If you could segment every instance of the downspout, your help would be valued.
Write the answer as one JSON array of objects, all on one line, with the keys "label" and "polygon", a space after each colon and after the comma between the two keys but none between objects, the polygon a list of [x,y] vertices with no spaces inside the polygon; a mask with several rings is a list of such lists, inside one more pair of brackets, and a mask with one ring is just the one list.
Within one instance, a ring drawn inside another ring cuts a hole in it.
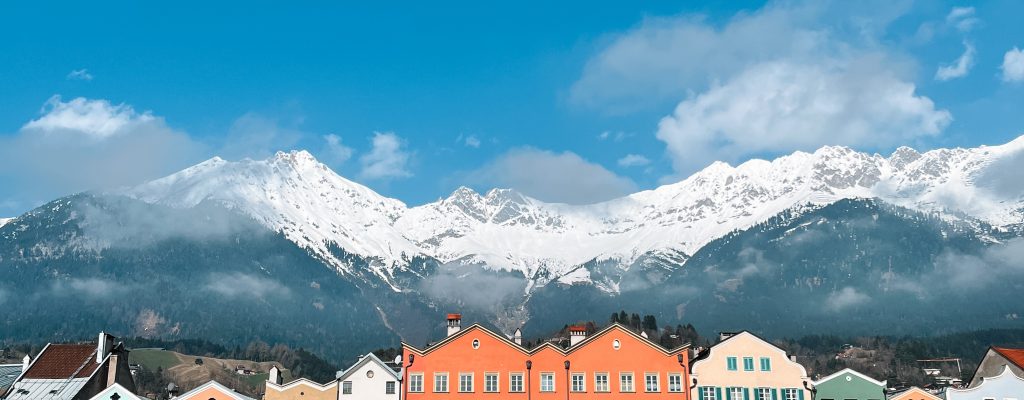
[{"label": "downspout", "polygon": [[528,400],[530,400],[532,395],[532,387],[531,383],[532,377],[531,375],[532,363],[531,359],[526,361],[527,379],[527,390]]},{"label": "downspout", "polygon": [[414,354],[409,353],[409,363],[403,369],[403,375],[401,384],[402,386],[402,390],[400,396],[400,400],[403,400],[407,398],[408,389],[407,384],[408,370],[413,364],[415,358]]}]

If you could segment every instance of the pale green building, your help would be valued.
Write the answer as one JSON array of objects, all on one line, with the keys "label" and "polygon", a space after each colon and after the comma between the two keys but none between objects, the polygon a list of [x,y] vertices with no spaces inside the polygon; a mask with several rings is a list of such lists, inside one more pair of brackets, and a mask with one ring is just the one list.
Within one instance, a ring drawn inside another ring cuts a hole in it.
[{"label": "pale green building", "polygon": [[879,381],[851,369],[847,368],[814,382],[816,400],[886,400],[885,391],[886,381]]}]

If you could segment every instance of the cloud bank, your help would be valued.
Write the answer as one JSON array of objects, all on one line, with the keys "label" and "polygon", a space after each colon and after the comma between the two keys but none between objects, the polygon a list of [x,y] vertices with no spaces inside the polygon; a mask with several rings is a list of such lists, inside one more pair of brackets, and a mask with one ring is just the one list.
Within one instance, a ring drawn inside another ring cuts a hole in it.
[{"label": "cloud bank", "polygon": [[558,153],[529,147],[523,147],[508,151],[487,165],[469,175],[469,180],[476,184],[492,187],[508,187],[540,200],[548,202],[575,204],[588,204],[620,197],[635,191],[637,186],[629,179],[616,174],[571,152]]}]

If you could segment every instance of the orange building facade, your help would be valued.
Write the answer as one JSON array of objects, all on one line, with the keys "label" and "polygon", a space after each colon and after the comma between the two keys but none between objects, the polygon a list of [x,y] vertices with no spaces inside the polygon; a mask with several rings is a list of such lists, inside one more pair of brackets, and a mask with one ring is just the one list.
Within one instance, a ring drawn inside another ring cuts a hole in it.
[{"label": "orange building facade", "polygon": [[413,400],[440,399],[474,399],[573,400],[596,399],[689,399],[688,344],[672,350],[668,350],[625,327],[614,324],[587,337],[583,327],[571,328],[571,345],[566,350],[549,342],[527,351],[517,338],[512,340],[478,325],[459,330],[458,314],[449,315],[449,336],[423,350],[403,342],[403,351],[406,368],[402,387],[403,399]]}]

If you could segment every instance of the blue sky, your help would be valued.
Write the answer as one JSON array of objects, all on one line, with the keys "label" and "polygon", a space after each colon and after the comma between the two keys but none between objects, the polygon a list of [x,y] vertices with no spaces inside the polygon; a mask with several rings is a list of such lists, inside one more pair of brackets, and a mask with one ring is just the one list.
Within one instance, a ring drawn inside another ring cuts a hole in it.
[{"label": "blue sky", "polygon": [[446,9],[418,2],[380,6],[249,3],[175,3],[173,7],[149,2],[4,4],[0,18],[0,216],[16,215],[56,197],[88,189],[125,185],[162,176],[216,155],[231,159],[267,157],[277,150],[306,149],[343,175],[414,206],[443,197],[462,184],[476,188],[513,187],[543,200],[586,204],[680,179],[716,160],[737,163],[835,144],[885,154],[902,144],[921,149],[1003,143],[1024,133],[1024,53],[1023,3],[1014,1],[954,2],[636,2],[452,3]]}]

